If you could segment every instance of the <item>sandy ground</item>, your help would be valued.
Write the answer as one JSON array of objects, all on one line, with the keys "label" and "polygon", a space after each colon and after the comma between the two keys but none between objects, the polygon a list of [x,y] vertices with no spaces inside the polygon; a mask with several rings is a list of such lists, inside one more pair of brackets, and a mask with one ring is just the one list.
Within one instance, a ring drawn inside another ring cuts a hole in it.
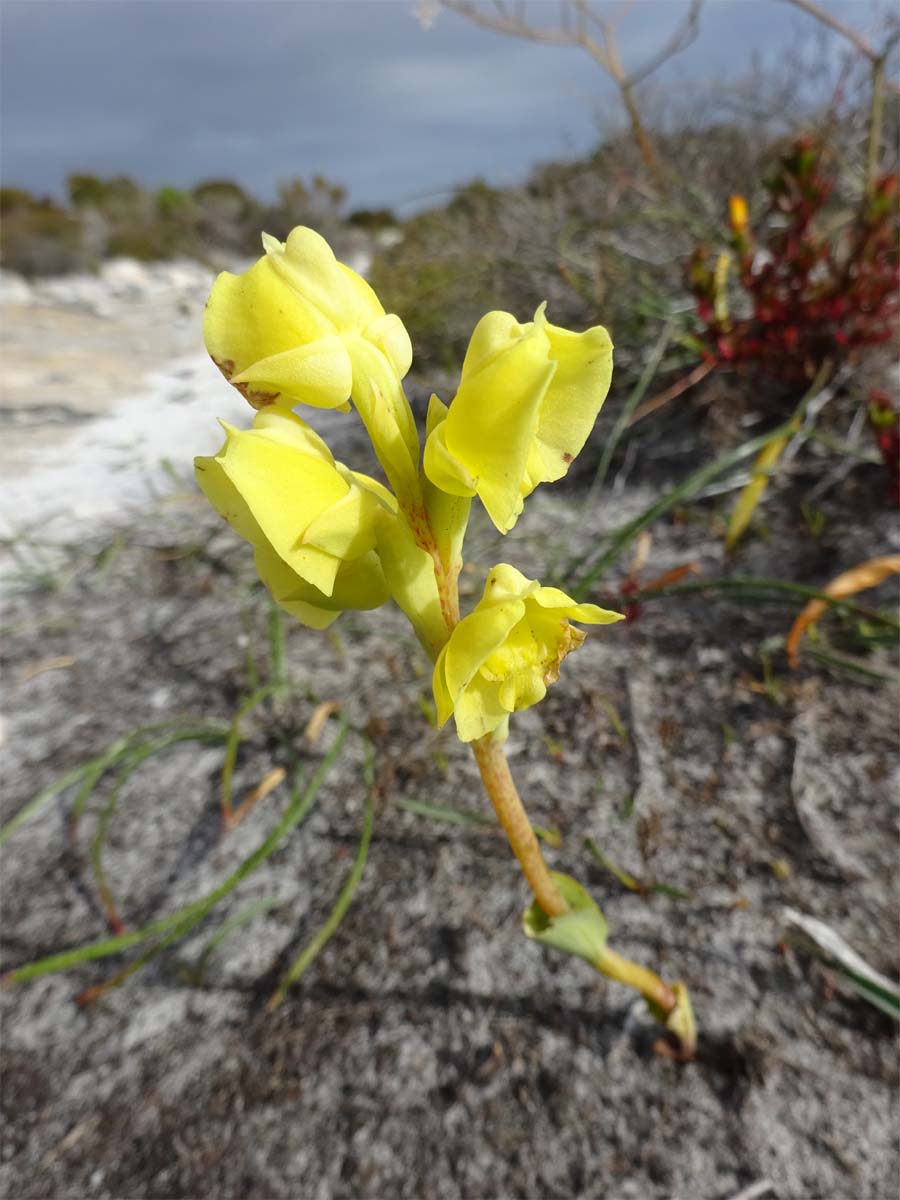
[{"label": "sandy ground", "polygon": [[216,444],[214,416],[243,417],[242,405],[220,386],[221,377],[203,351],[201,330],[202,308],[213,275],[198,264],[148,268],[132,264],[135,273],[115,288],[116,263],[103,276],[53,280],[34,286],[7,287],[0,326],[0,343],[6,364],[0,397],[0,467],[4,480],[2,523],[7,534],[56,517],[109,518],[156,489],[164,477],[162,463],[181,464],[186,446],[203,444],[200,453]]},{"label": "sandy ground", "polygon": [[[726,1200],[752,1184],[778,1200],[886,1200],[896,1194],[898,1057],[895,1025],[783,942],[785,904],[829,922],[877,968],[896,976],[896,690],[807,668],[764,681],[759,646],[788,626],[795,606],[743,607],[717,595],[646,606],[639,621],[592,633],[542,707],[515,720],[510,760],[534,820],[562,832],[551,863],[581,878],[604,908],[617,949],[689,984],[702,1032],[698,1061],[682,1067],[653,1054],[656,1032],[632,994],[526,942],[518,930],[526,895],[502,839],[492,831],[415,816],[403,801],[480,808],[477,777],[463,747],[426,723],[427,665],[396,612],[344,615],[331,637],[289,627],[286,658],[296,690],[255,712],[238,758],[234,794],[243,798],[275,766],[315,768],[335,735],[335,721],[314,747],[301,734],[320,700],[338,700],[354,728],[374,738],[379,789],[372,852],[349,915],[280,1010],[269,1015],[264,1003],[285,966],[321,925],[349,871],[360,835],[365,794],[362,736],[351,732],[304,824],[191,936],[88,1009],[74,1005],[77,993],[131,959],[126,955],[3,991],[1,1194],[12,1197],[580,1197]],[[48,551],[34,532],[20,537],[5,576],[2,806],[6,818],[55,778],[136,726],[175,715],[230,719],[252,687],[249,651],[266,678],[266,604],[253,584],[248,553],[185,487],[132,489],[135,461],[123,447],[123,491],[65,500],[97,509]],[[122,793],[103,858],[108,884],[130,929],[206,893],[260,843],[288,802],[282,785],[226,836],[217,815],[223,749],[186,745],[143,763]],[[146,405],[167,431],[151,451],[183,472],[191,454],[209,448],[208,414],[229,412],[230,392],[201,369],[178,380],[186,398],[164,404],[159,353],[182,370],[196,332],[142,323],[137,308],[94,332],[124,381],[143,384],[120,402],[85,374],[77,403],[103,415],[66,430],[19,432],[32,461],[19,475],[13,515],[40,515],[54,477],[39,440],[61,451],[109,441],[104,420],[127,428]],[[73,848],[66,834],[72,792],[53,800],[3,848],[3,965],[7,968],[106,934],[88,853],[108,789],[97,792]],[[801,540],[795,505],[773,511],[769,540],[748,544],[740,572],[825,579],[837,564],[883,551],[894,528],[866,476],[828,498],[825,533]],[[574,555],[652,498],[648,484],[634,484],[612,505],[587,510],[580,492],[543,489],[503,546],[477,518],[468,557],[485,566],[503,557],[538,575],[564,546]],[[77,322],[48,315],[40,338],[22,305],[3,322],[22,381],[53,373],[45,361],[82,344]],[[652,572],[693,557],[713,576],[724,569],[718,537],[701,509],[697,518],[655,530]],[[689,899],[633,895],[589,857],[586,835],[631,873],[681,889]],[[272,904],[216,946],[198,976],[196,965],[220,922],[262,899]],[[331,431],[335,452],[353,459],[357,436],[349,423]],[[147,340],[139,369],[130,358],[124,324]],[[190,424],[167,425],[172,410],[194,413]],[[106,523],[118,505],[119,537]],[[466,585],[480,591],[480,567]]]}]

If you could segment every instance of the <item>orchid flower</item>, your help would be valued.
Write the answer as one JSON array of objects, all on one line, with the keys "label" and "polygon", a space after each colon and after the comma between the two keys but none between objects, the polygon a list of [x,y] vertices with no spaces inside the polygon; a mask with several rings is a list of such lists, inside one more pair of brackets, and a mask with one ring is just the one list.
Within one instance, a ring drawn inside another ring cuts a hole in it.
[{"label": "orchid flower", "polygon": [[[324,629],[344,609],[371,609],[392,598],[406,614],[433,664],[433,689],[439,722],[454,718],[459,739],[470,745],[491,802],[535,898],[523,919],[527,936],[584,959],[600,972],[641,991],[654,1015],[674,1035],[683,1058],[694,1053],[695,1031],[688,992],[610,950],[605,918],[578,882],[548,868],[509,770],[503,746],[513,713],[538,703],[559,677],[565,656],[579,648],[587,635],[572,622],[597,626],[617,621],[621,615],[581,602],[500,562],[488,572],[482,596],[469,615],[460,616],[458,581],[471,502],[477,496],[500,533],[511,530],[536,486],[561,479],[587,440],[611,384],[612,342],[599,325],[579,334],[550,324],[541,305],[531,322],[521,324],[509,313],[489,312],[474,329],[455,396],[448,407],[433,395],[427,413],[423,463],[416,424],[402,385],[413,355],[401,318],[387,314],[367,282],[335,258],[326,242],[310,229],[298,228],[283,243],[263,235],[265,255],[243,275],[220,274],[208,302],[204,330],[210,355],[258,413],[247,431],[225,426],[226,440],[218,455],[196,459],[197,481],[214,507],[254,548],[257,571],[276,602],[306,625]],[[366,426],[388,487],[335,461],[327,445],[292,409],[299,405],[347,410],[352,402]]]}]

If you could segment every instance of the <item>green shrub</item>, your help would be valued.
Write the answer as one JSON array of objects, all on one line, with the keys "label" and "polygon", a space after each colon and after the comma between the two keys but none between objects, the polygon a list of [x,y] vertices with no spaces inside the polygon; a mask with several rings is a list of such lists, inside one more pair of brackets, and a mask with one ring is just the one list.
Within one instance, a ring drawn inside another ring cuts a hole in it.
[{"label": "green shrub", "polygon": [[138,210],[144,204],[145,194],[139,185],[126,176],[116,176],[106,179],[88,174],[73,174],[68,177],[67,184],[70,201],[74,208],[94,208],[106,215],[112,217]]},{"label": "green shrub", "polygon": [[79,221],[53,202],[44,200],[35,202],[28,208],[18,208],[5,214],[0,231],[0,258],[4,267],[27,276],[54,275],[84,269],[88,266],[87,255],[83,246]]},{"label": "green shrub", "polygon": [[347,223],[352,226],[373,233],[377,233],[388,228],[395,228],[398,223],[392,211],[384,208],[378,209],[358,209],[351,212],[347,219]]},{"label": "green shrub", "polygon": [[16,212],[28,211],[41,203],[27,190],[14,187],[1,187],[0,192],[0,215],[5,217]]}]

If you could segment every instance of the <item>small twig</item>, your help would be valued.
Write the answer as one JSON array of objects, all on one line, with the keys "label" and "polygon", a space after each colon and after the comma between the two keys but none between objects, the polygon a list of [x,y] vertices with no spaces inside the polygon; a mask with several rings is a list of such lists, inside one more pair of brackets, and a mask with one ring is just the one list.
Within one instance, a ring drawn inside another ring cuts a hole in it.
[{"label": "small twig", "polygon": [[673,328],[673,321],[667,321],[656,343],[650,351],[644,369],[626,401],[605,444],[603,452],[584,505],[588,508],[605,481],[608,470],[616,449],[622,437],[632,421],[632,414],[646,392],[656,373],[671,339]]},{"label": "small twig", "polygon": [[695,40],[699,32],[699,19],[703,0],[691,0],[691,6],[682,23],[664,46],[646,62],[627,77],[626,82],[631,87],[636,86],[659,68],[671,57],[683,50]]},{"label": "small twig", "polygon": [[[703,0],[692,0],[687,14],[666,43],[643,64],[629,74],[623,68],[618,51],[615,28],[621,14],[604,20],[586,0],[571,0],[561,5],[561,17],[557,25],[535,25],[528,20],[523,6],[512,6],[501,0],[495,0],[491,8],[486,10],[470,0],[439,0],[443,7],[489,30],[544,44],[582,48],[613,79],[619,89],[634,137],[645,163],[659,188],[664,187],[663,170],[650,138],[642,122],[633,89],[672,57],[692,42],[697,35]],[[590,30],[591,25],[597,31],[598,37]]]},{"label": "small twig", "polygon": [[630,428],[645,417],[650,415],[697,384],[716,368],[717,364],[713,361],[705,360],[698,364],[692,371],[666,389],[639,406],[631,416],[626,427]]},{"label": "small twig", "polygon": [[730,1198],[730,1200],[758,1200],[774,1190],[774,1184],[767,1179],[763,1179],[745,1188]]},{"label": "small twig", "polygon": [[[819,499],[844,480],[853,470],[859,460],[854,457],[846,456],[842,461],[838,462],[832,470],[824,473],[806,495],[806,502],[811,503]],[[854,439],[858,439],[866,422],[866,411],[861,407],[855,415],[847,434],[848,445],[852,445]]]},{"label": "small twig", "polygon": [[[877,51],[858,31],[847,25],[831,12],[822,8],[812,0],[785,0],[814,18],[847,40],[865,57],[874,65],[883,60],[884,54]],[[886,82],[891,89],[900,95],[900,83],[892,80]]]},{"label": "small twig", "polygon": [[263,778],[257,786],[252,789],[238,806],[231,811],[227,824],[229,830],[233,829],[247,816],[249,812],[283,782],[287,774],[283,767],[279,766],[270,770]]}]

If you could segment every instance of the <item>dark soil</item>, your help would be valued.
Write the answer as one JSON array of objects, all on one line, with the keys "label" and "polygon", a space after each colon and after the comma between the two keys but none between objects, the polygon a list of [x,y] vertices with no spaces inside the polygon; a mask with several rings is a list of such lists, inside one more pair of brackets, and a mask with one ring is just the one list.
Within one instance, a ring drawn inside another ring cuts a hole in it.
[{"label": "dark soil", "polygon": [[[336,725],[313,747],[301,735],[319,700],[333,700],[375,741],[379,801],[370,859],[347,919],[275,1014],[264,1003],[285,966],[321,925],[350,869],[360,833],[365,792],[362,739],[351,733],[305,824],[192,936],[95,1004],[79,1009],[73,997],[131,959],[126,955],[4,990],[2,1195],[19,1198],[148,1197],[576,1197],[725,1199],[762,1180],[775,1200],[887,1200],[897,1194],[897,1027],[785,939],[785,905],[830,922],[876,969],[897,976],[896,850],[897,698],[894,686],[805,661],[793,674],[766,640],[784,636],[802,601],[762,605],[714,591],[648,602],[635,622],[593,631],[543,705],[516,718],[508,751],[532,819],[563,834],[551,864],[580,878],[605,910],[617,949],[689,985],[702,1033],[697,1061],[680,1066],[653,1052],[658,1032],[633,994],[525,941],[519,924],[528,896],[502,838],[490,829],[441,823],[403,809],[404,798],[453,807],[482,808],[475,767],[450,730],[435,732],[424,719],[428,666],[396,611],[345,615],[328,636],[289,626],[286,657],[297,691],[256,710],[238,759],[234,795],[244,797],[274,766],[320,762]],[[252,583],[250,555],[195,499],[181,495],[132,519],[122,542],[93,529],[55,559],[54,582],[12,581],[4,623],[4,816],[11,815],[48,783],[136,726],[179,714],[230,719],[252,687],[248,651],[267,677],[266,603]],[[202,895],[256,847],[288,801],[284,784],[225,837],[218,816],[222,748],[188,746],[160,753],[138,769],[123,793],[105,852],[106,878],[130,929]],[[866,468],[823,497],[824,529],[814,538],[799,511],[806,481],[800,474],[767,505],[768,536],[750,538],[733,567],[723,562],[715,498],[655,527],[645,579],[693,559],[712,577],[731,571],[821,584],[855,562],[887,551],[897,531]],[[49,804],[4,847],[3,965],[8,968],[107,934],[87,858],[102,788],[73,850],[65,833],[72,792]],[[653,500],[659,481],[621,476],[619,496],[585,512],[583,491],[542,489],[502,546],[478,517],[470,541],[469,603],[480,590],[484,568],[501,558],[545,577]],[[277,902],[219,944],[199,982],[186,974],[221,921],[263,897]],[[640,880],[680,889],[688,899],[629,893],[583,847],[586,836]],[[658,470],[675,479],[700,460],[694,421],[694,460],[671,454]],[[891,671],[885,653],[861,659],[871,670]],[[832,639],[851,628],[828,617]]]}]

